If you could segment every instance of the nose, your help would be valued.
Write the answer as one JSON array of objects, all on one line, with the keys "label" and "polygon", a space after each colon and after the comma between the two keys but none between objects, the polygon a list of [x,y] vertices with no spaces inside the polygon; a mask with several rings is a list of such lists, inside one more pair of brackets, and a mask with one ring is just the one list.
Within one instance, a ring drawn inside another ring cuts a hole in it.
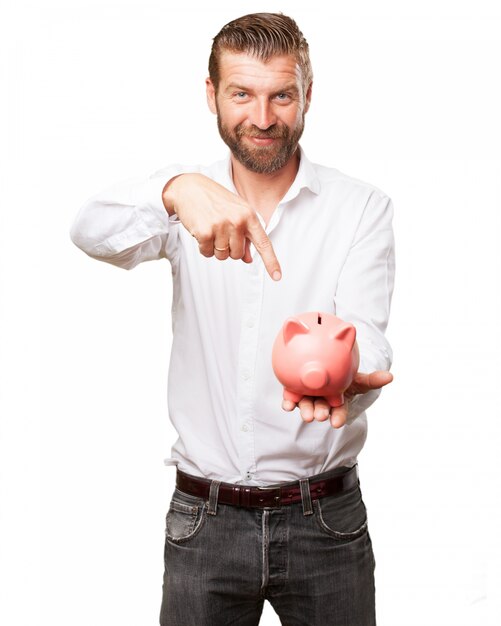
[{"label": "nose", "polygon": [[325,386],[328,382],[328,377],[326,369],[321,363],[313,361],[314,362],[308,362],[301,368],[300,375],[300,379],[303,385],[310,389],[319,389]]},{"label": "nose", "polygon": [[252,124],[262,130],[265,130],[276,123],[276,116],[274,113],[272,105],[267,97],[257,98],[255,104],[251,120]]}]

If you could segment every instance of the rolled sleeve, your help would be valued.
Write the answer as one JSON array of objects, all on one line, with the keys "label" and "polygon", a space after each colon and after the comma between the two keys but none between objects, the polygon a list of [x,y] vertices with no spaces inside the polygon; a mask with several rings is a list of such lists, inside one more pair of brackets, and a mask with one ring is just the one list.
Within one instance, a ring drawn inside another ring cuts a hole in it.
[{"label": "rolled sleeve", "polygon": [[162,193],[165,184],[174,177],[184,172],[186,168],[179,166],[172,166],[156,172],[147,178],[134,178],[116,184],[88,199],[80,209],[70,229],[70,236],[74,244],[91,257],[128,269],[143,261],[161,258],[167,256],[166,249],[167,238],[173,225],[181,223],[176,215],[169,216],[163,204]]}]

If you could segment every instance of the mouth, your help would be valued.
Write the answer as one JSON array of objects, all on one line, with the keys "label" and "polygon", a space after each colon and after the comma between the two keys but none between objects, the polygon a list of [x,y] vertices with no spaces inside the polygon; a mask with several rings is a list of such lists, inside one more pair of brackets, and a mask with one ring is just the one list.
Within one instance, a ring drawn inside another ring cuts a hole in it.
[{"label": "mouth", "polygon": [[246,136],[248,140],[258,146],[265,146],[272,145],[276,140],[275,138],[265,137],[260,137]]}]

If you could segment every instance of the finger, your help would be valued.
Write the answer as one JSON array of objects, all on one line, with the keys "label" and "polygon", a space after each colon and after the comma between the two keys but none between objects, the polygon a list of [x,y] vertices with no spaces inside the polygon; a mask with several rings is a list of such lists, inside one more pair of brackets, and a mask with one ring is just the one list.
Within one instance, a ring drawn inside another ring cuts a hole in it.
[{"label": "finger", "polygon": [[345,425],[347,419],[348,411],[348,405],[345,403],[344,405],[337,407],[333,407],[330,413],[330,422],[333,428],[339,428]]},{"label": "finger", "polygon": [[228,243],[226,245],[222,245],[222,242],[214,242],[214,255],[217,259],[221,260],[225,260],[229,257],[230,253],[230,247]]},{"label": "finger", "polygon": [[247,263],[251,263],[253,261],[251,252],[250,248],[251,242],[248,238],[245,238],[245,251],[242,260]]},{"label": "finger", "polygon": [[351,386],[350,387],[350,392],[356,394],[365,393],[373,389],[378,389],[392,382],[393,376],[389,371],[379,370],[369,373],[357,373]]},{"label": "finger", "polygon": [[296,403],[290,400],[283,400],[282,404],[282,408],[287,411],[291,411],[296,407]]},{"label": "finger", "polygon": [[312,398],[304,397],[299,401],[298,406],[299,406],[302,419],[306,422],[312,422],[314,419],[313,407],[313,403]]},{"label": "finger", "polygon": [[214,238],[213,247],[213,252],[215,257],[220,260],[224,260],[228,258],[230,253],[229,236],[228,228],[223,227],[219,227],[216,231]]},{"label": "finger", "polygon": [[247,222],[248,234],[257,251],[261,256],[265,266],[270,276],[275,280],[280,280],[281,276],[281,269],[270,240],[260,223],[255,213]]},{"label": "finger", "polygon": [[318,398],[314,400],[314,418],[318,421],[323,422],[329,418],[330,410],[330,406],[324,398]]},{"label": "finger", "polygon": [[[198,243],[200,252],[203,256],[210,257],[214,256],[214,235],[211,228],[207,228],[204,230],[200,228],[192,233]],[[228,244],[222,244],[217,247],[221,247]],[[220,238],[219,241],[223,241]]]},{"label": "finger", "polygon": [[230,231],[229,240],[229,244],[230,248],[229,253],[232,259],[241,259],[244,257],[246,250],[246,239],[244,235],[244,231],[242,229],[232,228]]}]

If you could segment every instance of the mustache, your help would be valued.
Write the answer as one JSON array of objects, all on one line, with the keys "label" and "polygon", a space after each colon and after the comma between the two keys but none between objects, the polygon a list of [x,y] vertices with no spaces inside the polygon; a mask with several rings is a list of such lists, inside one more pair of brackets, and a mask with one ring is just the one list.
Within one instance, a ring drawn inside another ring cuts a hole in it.
[{"label": "mustache", "polygon": [[288,131],[287,127],[281,127],[276,125],[270,126],[267,130],[260,129],[254,125],[249,128],[239,124],[235,129],[235,134],[240,138],[244,136],[264,139],[267,138],[284,138],[288,137]]}]

